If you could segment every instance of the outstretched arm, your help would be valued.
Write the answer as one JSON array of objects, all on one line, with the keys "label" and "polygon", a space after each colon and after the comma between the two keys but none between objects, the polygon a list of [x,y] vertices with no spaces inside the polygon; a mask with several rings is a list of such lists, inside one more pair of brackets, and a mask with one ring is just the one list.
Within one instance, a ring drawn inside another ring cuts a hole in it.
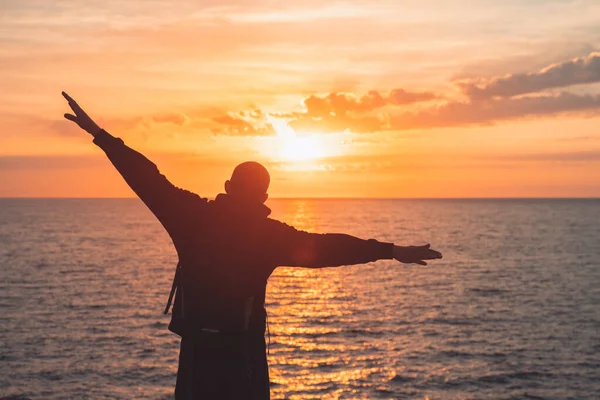
[{"label": "outstretched arm", "polygon": [[372,239],[366,240],[345,234],[322,234],[303,232],[282,223],[284,227],[279,235],[278,246],[279,265],[319,268],[368,263],[382,259],[395,259],[404,263],[415,263],[427,266],[426,260],[442,258],[441,253],[431,249],[429,245],[421,246],[397,246],[391,243],[385,243]]},{"label": "outstretched arm", "polygon": [[166,177],[160,173],[156,165],[140,153],[125,145],[121,139],[114,137],[99,127],[77,103],[67,93],[61,92],[75,114],[64,114],[65,118],[74,122],[81,128],[86,131],[94,137],[93,142],[105,152],[109,159],[131,188],[156,216],[172,236],[182,230],[184,218],[183,209],[191,203],[207,201],[193,193],[176,187],[168,181]]}]

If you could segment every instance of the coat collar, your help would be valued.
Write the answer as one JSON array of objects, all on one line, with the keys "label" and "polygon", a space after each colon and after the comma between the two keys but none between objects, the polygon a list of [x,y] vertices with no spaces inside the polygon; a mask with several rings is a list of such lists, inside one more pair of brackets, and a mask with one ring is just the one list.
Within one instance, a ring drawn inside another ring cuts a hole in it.
[{"label": "coat collar", "polygon": [[231,214],[238,216],[242,216],[266,218],[271,214],[271,210],[265,205],[261,203],[251,202],[240,199],[225,193],[222,193],[217,195],[214,201],[216,206]]}]

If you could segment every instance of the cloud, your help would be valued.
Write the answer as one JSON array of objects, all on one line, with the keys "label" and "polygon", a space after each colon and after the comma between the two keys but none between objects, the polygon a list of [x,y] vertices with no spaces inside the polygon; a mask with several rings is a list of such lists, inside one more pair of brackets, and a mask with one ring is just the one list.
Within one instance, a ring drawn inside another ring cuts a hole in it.
[{"label": "cloud", "polygon": [[388,95],[382,95],[380,92],[373,90],[362,96],[358,96],[352,93],[340,92],[330,93],[324,96],[320,96],[312,95],[304,99],[303,102],[309,115],[317,117],[321,117],[329,115],[341,115],[350,112],[365,112],[370,111],[390,105],[403,105],[432,100],[438,98],[437,94],[430,92],[410,92],[403,89],[392,89]]},{"label": "cloud", "polygon": [[[543,153],[517,154],[494,157],[492,158],[500,161],[515,161],[538,162],[554,162],[567,163],[590,162],[600,162],[600,150],[583,150],[579,151],[563,152]],[[491,157],[487,157],[488,161]]]},{"label": "cloud", "polygon": [[432,100],[439,98],[435,93],[431,92],[409,92],[402,89],[393,89],[389,96],[389,100],[390,104],[399,105],[403,105],[410,104]]},{"label": "cloud", "polygon": [[556,95],[543,95],[515,98],[486,99],[481,101],[448,101],[443,104],[411,111],[406,111],[398,113],[374,115],[350,115],[346,114],[324,115],[316,118],[310,113],[298,113],[290,125],[297,130],[317,132],[336,132],[349,131],[357,133],[366,133],[382,131],[392,131],[478,125],[488,125],[502,121],[530,117],[537,117],[577,112],[580,113],[587,112],[595,116],[600,109],[600,95],[580,95],[564,92]]},{"label": "cloud", "polygon": [[177,113],[163,113],[165,114],[160,114],[152,116],[152,121],[156,123],[168,123],[179,126],[186,124],[187,119],[185,115]]},{"label": "cloud", "polygon": [[24,155],[22,156],[0,156],[0,171],[13,170],[72,170],[80,168],[89,168],[102,166],[106,165],[106,159],[102,156],[81,156],[77,155],[69,156],[65,155],[57,156],[32,156]]},{"label": "cloud", "polygon": [[[302,109],[267,112],[258,108],[247,111],[228,112],[216,109],[194,109],[181,112],[165,112],[142,116],[109,119],[101,121],[102,125],[121,131],[151,130],[163,125],[172,125],[181,130],[204,130],[216,135],[239,136],[267,136],[277,134],[271,122],[273,118],[285,119],[297,132],[346,132],[365,133],[478,125],[488,125],[510,120],[573,114],[596,116],[600,110],[600,94],[579,94],[564,90],[560,92],[546,90],[578,83],[591,83],[600,82],[600,53],[591,53],[586,56],[551,65],[537,72],[500,77],[492,79],[454,82],[466,97],[449,98],[430,90],[410,90],[395,88],[388,91],[370,90],[363,94],[339,91],[318,95],[310,95],[301,100]],[[67,121],[52,122],[52,129],[64,135],[75,135],[73,124]]]},{"label": "cloud", "polygon": [[532,96],[528,97],[491,99],[483,101],[475,101],[461,102],[455,101],[449,102],[439,107],[415,112],[409,112],[392,116],[390,120],[390,124],[387,129],[395,130],[418,129],[441,127],[476,125],[487,125],[501,121],[529,117],[535,117],[577,112],[587,112],[600,110],[600,95],[577,95],[566,92],[556,95]]},{"label": "cloud", "polygon": [[[352,131],[357,133],[396,130],[403,130],[492,124],[507,120],[541,117],[571,113],[585,114],[589,116],[596,116],[600,110],[600,94],[576,94],[565,90],[559,93],[553,93],[546,90],[569,85],[600,82],[600,53],[591,53],[586,56],[551,65],[535,73],[513,75],[487,80],[458,81],[457,85],[467,97],[463,99],[445,99],[430,91],[408,92],[402,89],[393,89],[385,96],[376,91],[371,91],[361,97],[351,93],[333,93],[323,96],[309,96],[304,101],[305,111],[294,115],[290,125],[297,129],[326,132]],[[396,110],[392,106],[399,105],[410,106],[431,100],[439,101]]]},{"label": "cloud", "polygon": [[214,134],[219,134],[231,136],[260,136],[271,135],[275,133],[272,126],[266,122],[266,116],[261,110],[257,109],[249,112],[230,113],[212,118],[212,121],[218,124],[218,126],[212,127],[211,130]]},{"label": "cloud", "polygon": [[554,88],[559,88],[574,85],[600,82],[600,53],[594,52],[586,56],[577,58],[561,63],[550,65],[536,72],[509,75],[486,80],[477,79],[458,82],[457,84],[464,94],[470,97],[477,98],[502,97],[509,97],[538,92]]}]

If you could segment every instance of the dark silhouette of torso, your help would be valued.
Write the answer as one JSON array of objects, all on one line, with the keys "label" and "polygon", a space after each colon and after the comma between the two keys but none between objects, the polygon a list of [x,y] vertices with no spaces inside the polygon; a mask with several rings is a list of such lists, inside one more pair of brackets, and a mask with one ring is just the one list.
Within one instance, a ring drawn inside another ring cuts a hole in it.
[{"label": "dark silhouette of torso", "polygon": [[175,301],[171,330],[181,335],[186,331],[193,334],[197,329],[205,328],[222,331],[249,331],[257,333],[264,333],[265,314],[264,303],[267,280],[273,271],[278,266],[277,253],[272,250],[273,244],[277,242],[275,235],[281,234],[279,222],[267,218],[271,211],[263,204],[250,204],[239,201],[226,194],[220,194],[215,200],[202,204],[190,213],[189,223],[189,234],[173,239],[180,258],[181,270],[177,280],[178,290]]},{"label": "dark silhouette of torso", "polygon": [[172,185],[153,163],[141,154],[125,145],[122,140],[102,131],[95,136],[94,142],[104,150],[110,160],[129,185],[159,220],[173,240],[179,259],[175,282],[176,290],[170,329],[182,337],[176,391],[176,399],[269,399],[269,380],[265,340],[266,312],[264,306],[267,280],[277,266],[298,266],[316,268],[366,263],[380,259],[391,259],[393,255],[393,244],[361,239],[345,234],[321,234],[305,232],[268,217],[271,210],[263,204],[227,194],[220,194],[212,201]]}]

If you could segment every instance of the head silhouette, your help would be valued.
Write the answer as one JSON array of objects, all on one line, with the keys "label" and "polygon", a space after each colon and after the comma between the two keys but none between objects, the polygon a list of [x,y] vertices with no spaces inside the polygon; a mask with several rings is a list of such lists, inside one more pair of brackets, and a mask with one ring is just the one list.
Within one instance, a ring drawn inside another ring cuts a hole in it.
[{"label": "head silhouette", "polygon": [[266,168],[259,163],[253,161],[250,161],[239,164],[234,170],[230,179],[225,182],[225,190],[229,195],[249,201],[263,203],[267,200],[268,196],[267,192],[270,181],[270,177]]}]

